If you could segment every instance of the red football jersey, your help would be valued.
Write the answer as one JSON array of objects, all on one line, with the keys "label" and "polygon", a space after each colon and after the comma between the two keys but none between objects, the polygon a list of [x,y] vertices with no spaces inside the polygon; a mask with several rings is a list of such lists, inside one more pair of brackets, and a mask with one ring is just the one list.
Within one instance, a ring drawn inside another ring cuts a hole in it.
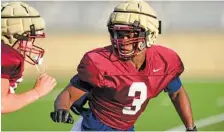
[{"label": "red football jersey", "polygon": [[22,80],[22,75],[24,68],[24,59],[22,55],[10,46],[2,42],[1,45],[1,78],[5,78],[9,80],[10,84],[10,92],[13,92],[13,89],[16,88],[17,84],[21,82]]},{"label": "red football jersey", "polygon": [[94,88],[91,89],[90,96],[90,100],[89,105],[96,117],[105,124],[113,128],[120,130],[126,130],[132,126],[140,115],[144,110],[149,100],[155,97],[165,89],[170,81],[179,76],[183,72],[184,68],[182,63],[180,59],[176,53],[170,49],[160,46],[154,46],[147,48],[146,57],[146,61],[145,68],[141,71],[136,70],[134,66],[130,62],[120,61],[117,57],[112,54],[112,47],[108,45],[108,47],[97,49],[89,52],[85,54],[78,67],[78,76],[82,81],[90,83]]}]

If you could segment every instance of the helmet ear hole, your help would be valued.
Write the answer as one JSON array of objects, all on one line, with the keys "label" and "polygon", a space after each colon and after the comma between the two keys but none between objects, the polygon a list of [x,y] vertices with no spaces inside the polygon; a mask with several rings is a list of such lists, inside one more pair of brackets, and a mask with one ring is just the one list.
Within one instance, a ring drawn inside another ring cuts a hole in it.
[{"label": "helmet ear hole", "polygon": [[152,32],[149,39],[151,39],[149,41],[151,45],[153,44],[157,36],[156,32]]},{"label": "helmet ear hole", "polygon": [[152,32],[151,38],[154,40],[156,37],[156,33],[154,32]]},{"label": "helmet ear hole", "polygon": [[138,45],[138,47],[140,51],[144,49],[146,47],[146,43],[144,42],[139,42]]}]

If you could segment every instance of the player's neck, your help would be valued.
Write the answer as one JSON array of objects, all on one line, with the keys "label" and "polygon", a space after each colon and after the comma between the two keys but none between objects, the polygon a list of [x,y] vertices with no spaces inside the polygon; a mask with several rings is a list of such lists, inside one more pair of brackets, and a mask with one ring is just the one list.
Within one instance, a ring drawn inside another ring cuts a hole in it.
[{"label": "player's neck", "polygon": [[136,69],[137,70],[142,70],[142,65],[144,64],[146,56],[146,49],[145,49],[141,51],[141,53],[136,56],[131,60],[130,61],[134,66]]}]

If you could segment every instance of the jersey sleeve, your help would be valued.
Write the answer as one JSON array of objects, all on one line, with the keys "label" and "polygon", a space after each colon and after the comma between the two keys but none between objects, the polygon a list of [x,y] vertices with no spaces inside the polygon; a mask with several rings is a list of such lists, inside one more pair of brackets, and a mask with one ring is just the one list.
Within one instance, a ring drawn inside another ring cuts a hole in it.
[{"label": "jersey sleeve", "polygon": [[24,59],[20,53],[19,53],[14,49],[10,46],[2,43],[1,46],[1,74],[1,78],[11,79],[12,80],[16,80],[22,77],[22,73],[24,69],[23,67],[24,65]]},{"label": "jersey sleeve", "polygon": [[5,66],[2,65],[1,68],[1,78],[9,79],[10,77],[10,71],[12,70],[10,70]]},{"label": "jersey sleeve", "polygon": [[181,81],[179,77],[183,72],[184,70],[184,66],[182,61],[178,54],[173,50],[168,48],[164,48],[163,54],[164,53],[165,53],[164,55],[166,59],[167,65],[168,63],[167,73],[170,75],[171,79],[168,83],[168,84],[164,90],[165,91],[169,93],[173,93],[180,89],[181,85],[182,85]]},{"label": "jersey sleeve", "polygon": [[80,80],[89,84],[94,87],[100,87],[102,86],[102,82],[103,78],[102,76],[93,62],[93,61],[90,57],[88,53],[86,54],[85,54],[80,63],[78,66],[78,76]]},{"label": "jersey sleeve", "polygon": [[75,87],[81,90],[87,92],[89,91],[94,87],[92,86],[88,83],[81,80],[80,79],[77,74],[76,76],[75,74],[75,77],[74,75],[70,81],[71,84]]},{"label": "jersey sleeve", "polygon": [[169,53],[167,54],[170,54],[170,58],[169,63],[171,70],[169,71],[173,73],[171,74],[174,74],[175,79],[176,78],[180,76],[184,70],[184,66],[182,61],[178,54],[174,51],[170,49],[169,48]]},{"label": "jersey sleeve", "polygon": [[157,50],[161,58],[164,62],[166,65],[166,74],[168,74],[172,76],[172,80],[177,77],[181,75],[184,70],[184,66],[182,61],[177,53],[173,50],[172,49],[161,46],[156,47],[158,48]]},{"label": "jersey sleeve", "polygon": [[5,62],[6,60],[5,61],[6,58],[3,59],[3,57],[1,63],[2,63],[1,66],[1,78],[10,79],[10,76],[14,75],[11,73],[15,71],[16,71],[16,70],[18,66],[15,64],[7,62]]}]

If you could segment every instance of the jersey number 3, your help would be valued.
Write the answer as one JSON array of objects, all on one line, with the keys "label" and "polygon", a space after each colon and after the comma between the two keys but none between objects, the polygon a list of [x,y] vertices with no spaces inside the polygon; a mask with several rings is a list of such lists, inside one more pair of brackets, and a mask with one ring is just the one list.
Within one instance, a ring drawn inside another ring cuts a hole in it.
[{"label": "jersey number 3", "polygon": [[129,89],[129,91],[128,96],[131,97],[135,97],[136,92],[140,92],[140,98],[136,99],[138,98],[133,99],[132,106],[135,106],[135,109],[133,110],[132,111],[131,107],[124,107],[122,111],[124,115],[125,114],[130,115],[134,115],[140,110],[142,105],[145,101],[147,98],[147,87],[145,83],[143,82],[134,82]]}]

